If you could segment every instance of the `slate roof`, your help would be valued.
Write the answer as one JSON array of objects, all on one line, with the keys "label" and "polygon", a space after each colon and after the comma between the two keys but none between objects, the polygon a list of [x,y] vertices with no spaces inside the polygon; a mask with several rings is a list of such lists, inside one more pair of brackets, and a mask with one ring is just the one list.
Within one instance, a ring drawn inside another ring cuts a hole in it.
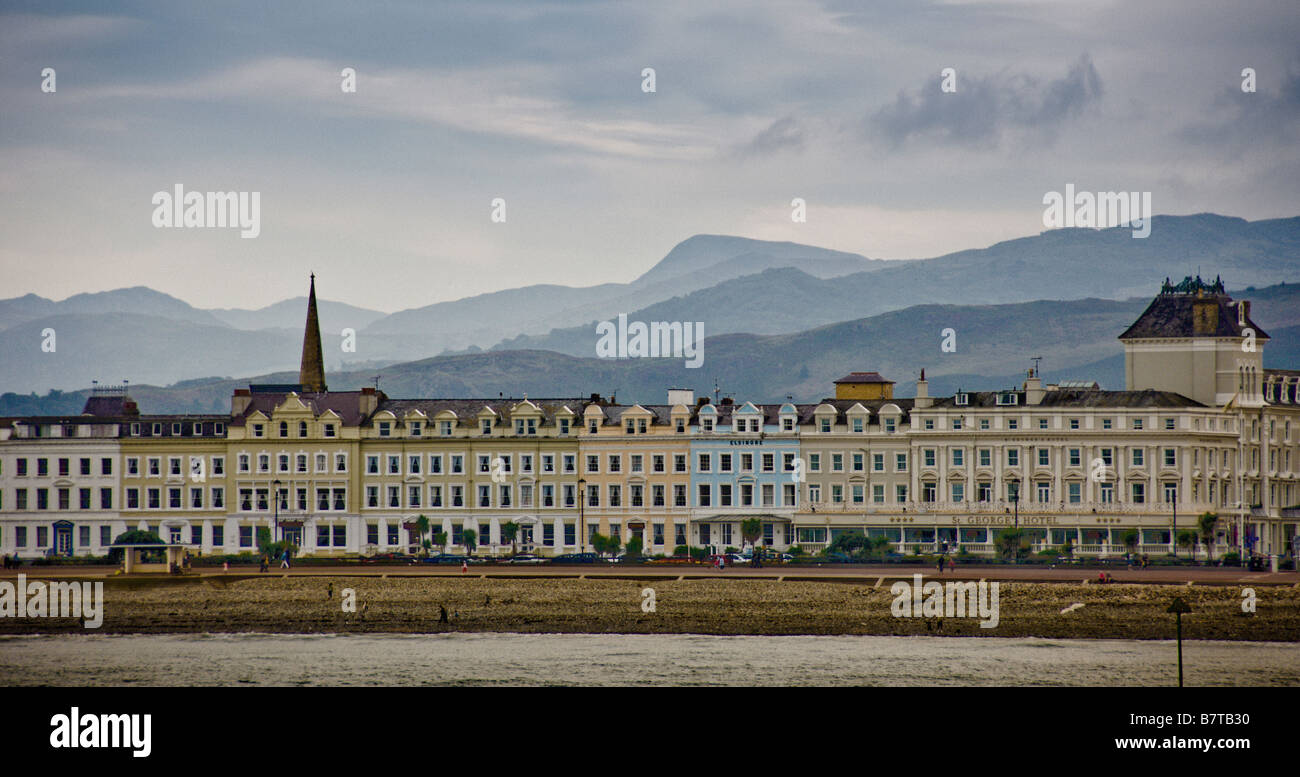
[{"label": "slate roof", "polygon": [[852,372],[841,378],[837,379],[832,383],[839,384],[843,383],[848,384],[874,383],[883,384],[893,384],[894,382],[885,378],[875,371],[867,372]]},{"label": "slate roof", "polygon": [[[1195,335],[1193,331],[1193,304],[1198,298],[1196,294],[1162,293],[1153,299],[1147,308],[1131,326],[1120,335],[1119,339],[1211,337],[1241,337],[1243,328],[1238,322],[1238,302],[1225,294],[1208,294],[1203,298],[1212,300],[1219,306],[1217,330],[1213,334]],[[1267,334],[1247,316],[1247,325],[1254,330],[1257,339],[1268,339]]]},{"label": "slate roof", "polygon": [[544,423],[554,423],[556,416],[566,407],[576,415],[575,423],[581,423],[582,412],[590,402],[590,398],[504,398],[499,397],[478,399],[382,399],[375,413],[390,411],[399,419],[414,410],[419,410],[430,418],[443,411],[450,410],[461,420],[473,420],[485,408],[491,408],[504,423],[509,423],[511,407],[530,401],[539,408]]},{"label": "slate roof", "polygon": [[[342,391],[340,392],[307,392],[298,395],[300,400],[318,416],[330,410],[339,415],[345,426],[358,426],[365,418],[361,410],[362,391]],[[253,392],[249,398],[249,403],[242,413],[233,416],[229,421],[233,424],[243,424],[252,413],[259,411],[269,417],[277,406],[281,405],[287,398],[286,394]]]}]

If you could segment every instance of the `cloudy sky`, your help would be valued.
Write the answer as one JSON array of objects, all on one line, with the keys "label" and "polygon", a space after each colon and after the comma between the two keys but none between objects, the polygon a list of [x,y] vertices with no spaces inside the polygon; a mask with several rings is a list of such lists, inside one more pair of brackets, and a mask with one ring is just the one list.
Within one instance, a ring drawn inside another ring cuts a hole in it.
[{"label": "cloudy sky", "polygon": [[[15,3],[0,2],[0,263],[6,298],[30,292],[57,299],[81,292],[145,284],[201,307],[257,307],[303,293],[308,271],[318,272],[321,295],[388,312],[534,282],[579,285],[632,280],[691,234],[713,233],[802,242],[889,259],[921,258],[1042,232],[1043,195],[1071,183],[1084,191],[1151,190],[1156,213],[1215,212],[1252,219],[1300,216],[1300,8],[1294,0],[1110,2],[737,1],[629,2],[455,2]],[[156,229],[150,197],[179,183],[192,190],[261,192],[261,235],[243,240],[234,230]],[[790,201],[807,200],[807,223],[792,223]],[[941,69],[955,68],[957,92],[940,91]],[[1257,70],[1257,93],[1240,90],[1245,66]],[[357,71],[356,93],[339,89],[345,66]],[[506,223],[491,222],[491,201],[506,200]],[[55,68],[57,92],[43,93],[41,71]],[[646,67],[655,68],[656,92],[641,90]]]}]

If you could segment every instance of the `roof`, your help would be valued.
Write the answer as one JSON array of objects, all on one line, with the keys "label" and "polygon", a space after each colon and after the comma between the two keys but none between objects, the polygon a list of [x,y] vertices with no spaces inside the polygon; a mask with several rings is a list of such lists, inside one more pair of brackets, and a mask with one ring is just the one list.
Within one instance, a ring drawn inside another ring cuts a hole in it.
[{"label": "roof", "polygon": [[[305,392],[298,395],[298,399],[312,411],[317,416],[331,410],[340,417],[345,426],[358,426],[365,418],[361,408],[363,391],[341,391],[339,392]],[[259,411],[264,415],[271,416],[275,408],[285,401],[287,394],[253,392],[249,397],[248,405],[242,412],[230,418],[231,423],[240,424],[253,413]]]},{"label": "roof", "polygon": [[553,422],[556,416],[566,408],[577,416],[581,416],[586,405],[590,403],[590,399],[581,397],[563,398],[498,398],[466,399],[451,398],[445,399],[383,399],[379,404],[376,413],[387,411],[393,413],[399,420],[411,411],[418,410],[430,418],[439,413],[450,410],[461,420],[476,418],[484,409],[490,409],[505,422],[509,421],[511,408],[528,402],[539,409],[545,422]]},{"label": "roof", "polygon": [[[966,405],[956,406],[954,397],[936,398],[932,405],[937,408],[961,407],[972,408],[982,408],[1013,407],[1021,411],[1027,408],[1067,408],[1071,407],[1088,408],[1185,408],[1206,407],[1203,404],[1177,393],[1157,390],[1119,391],[1062,388],[1055,391],[1045,392],[1039,404],[1026,406],[1024,390],[981,392],[964,392],[968,400]],[[1016,405],[998,405],[997,397],[1009,393],[1018,395]]]},{"label": "roof", "polygon": [[[1247,302],[1245,327],[1239,323],[1239,306],[1243,303],[1235,301],[1225,293],[1221,294],[1189,293],[1168,292],[1159,294],[1133,324],[1123,333],[1119,335],[1119,339],[1212,337],[1242,337],[1244,328],[1248,327],[1254,330],[1256,339],[1268,339],[1268,335],[1249,317],[1249,307]],[[1218,306],[1217,327],[1213,333],[1195,334],[1193,324],[1193,306],[1198,299],[1211,301]]]},{"label": "roof", "polygon": [[858,372],[854,371],[843,377],[832,382],[836,384],[854,384],[869,383],[892,384],[895,382],[884,378],[877,371],[863,372]]}]

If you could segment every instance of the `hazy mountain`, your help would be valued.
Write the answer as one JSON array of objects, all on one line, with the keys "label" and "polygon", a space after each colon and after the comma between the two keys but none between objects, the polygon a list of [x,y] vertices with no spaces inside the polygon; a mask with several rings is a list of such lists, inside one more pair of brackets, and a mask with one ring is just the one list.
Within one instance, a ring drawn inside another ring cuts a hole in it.
[{"label": "hazy mountain", "polygon": [[[281,301],[256,310],[242,309],[211,309],[207,311],[226,325],[243,330],[280,329],[302,332],[307,306],[307,297],[303,296]],[[351,328],[358,332],[387,315],[382,312],[349,305],[344,303],[318,299],[318,311],[322,332],[337,335],[345,328]]]},{"label": "hazy mountain", "polygon": [[[1052,230],[1042,234],[928,260],[884,263],[880,270],[819,279],[792,267],[726,279],[691,293],[627,310],[629,321],[700,321],[707,335],[740,332],[767,334],[795,332],[830,323],[928,303],[991,304],[1023,301],[1027,299],[1150,298],[1166,276],[1178,280],[1202,270],[1210,280],[1219,273],[1232,288],[1300,279],[1300,218],[1253,222],[1212,215],[1181,217],[1155,216],[1150,237],[1135,240],[1128,229],[1091,230],[1085,229]],[[546,334],[515,336],[493,346],[496,350],[541,348],[580,356],[595,355],[596,317],[575,326],[552,330]]]},{"label": "hazy mountain", "polygon": [[[196,372],[238,375],[262,372],[298,362],[301,352],[301,333],[243,332],[218,323],[207,325],[153,315],[115,313],[58,315],[30,320],[0,331],[0,390],[25,392],[35,389],[86,387],[95,379],[105,383],[120,383],[124,378],[134,383],[169,383]],[[45,329],[54,329],[54,352],[43,351]]]},{"label": "hazy mountain", "polygon": [[712,286],[723,280],[755,273],[771,268],[795,266],[816,277],[827,277],[882,268],[890,263],[837,251],[791,243],[762,241],[729,236],[699,235],[679,243],[660,262],[631,283],[579,288],[549,284],[506,290],[394,313],[368,327],[363,333],[377,357],[412,356],[416,347],[431,355],[447,349],[460,350],[472,345],[486,347],[519,334],[541,333],[640,308],[645,305]]},{"label": "hazy mountain", "polygon": [[[689,387],[701,394],[712,391],[714,381],[739,400],[779,401],[790,395],[801,401],[812,401],[833,394],[833,380],[852,370],[877,370],[897,383],[898,396],[911,395],[921,367],[926,369],[933,395],[950,393],[959,388],[986,390],[1018,385],[1034,356],[1041,356],[1044,380],[1096,380],[1106,388],[1123,388],[1123,352],[1117,337],[1149,304],[1150,296],[1132,300],[1041,301],[1001,305],[925,305],[783,335],[724,334],[706,339],[701,369],[686,369],[682,359],[596,359],[536,350],[503,351],[432,358],[383,366],[380,388],[392,397],[584,396],[594,392],[617,395],[621,402],[662,402],[669,386]],[[1234,295],[1252,300],[1252,317],[1273,339],[1265,346],[1265,366],[1294,368],[1300,361],[1300,284],[1287,284]],[[149,413],[226,408],[231,390],[251,382],[295,382],[297,372],[283,372],[251,378],[198,380],[167,388],[133,386],[132,394]],[[330,389],[345,390],[370,385],[374,369],[327,373]],[[7,394],[0,398],[0,416],[31,411],[34,398]],[[956,353],[944,353],[940,348],[945,327],[956,330]],[[48,398],[53,408],[75,403],[68,394]]]},{"label": "hazy mountain", "polygon": [[50,316],[119,313],[133,313],[201,324],[218,326],[222,323],[209,312],[197,309],[174,297],[142,286],[100,292],[78,294],[58,302],[32,294],[0,301],[0,331],[20,323]]}]

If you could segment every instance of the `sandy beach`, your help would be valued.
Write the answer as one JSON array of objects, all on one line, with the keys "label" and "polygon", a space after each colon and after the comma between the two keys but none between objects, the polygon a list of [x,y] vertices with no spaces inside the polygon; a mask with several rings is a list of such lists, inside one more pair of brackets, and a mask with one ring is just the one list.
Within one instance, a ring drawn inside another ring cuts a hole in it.
[{"label": "sandy beach", "polygon": [[[214,632],[353,633],[519,632],[528,633],[687,633],[725,635],[893,635],[1145,639],[1168,639],[1174,637],[1174,617],[1165,611],[1174,596],[1181,597],[1193,610],[1182,619],[1185,639],[1300,641],[1300,591],[1291,586],[1257,586],[1255,613],[1243,613],[1241,585],[1153,585],[1003,582],[1000,586],[1000,618],[995,628],[981,628],[978,618],[894,617],[889,584],[727,579],[652,580],[407,577],[355,577],[279,576],[135,580],[110,578],[104,585],[104,617],[100,629],[85,630],[79,621],[65,618],[0,618],[0,634],[81,633],[146,634]],[[654,588],[654,612],[643,611],[644,588]],[[349,588],[355,595],[355,612],[343,611]]]}]

